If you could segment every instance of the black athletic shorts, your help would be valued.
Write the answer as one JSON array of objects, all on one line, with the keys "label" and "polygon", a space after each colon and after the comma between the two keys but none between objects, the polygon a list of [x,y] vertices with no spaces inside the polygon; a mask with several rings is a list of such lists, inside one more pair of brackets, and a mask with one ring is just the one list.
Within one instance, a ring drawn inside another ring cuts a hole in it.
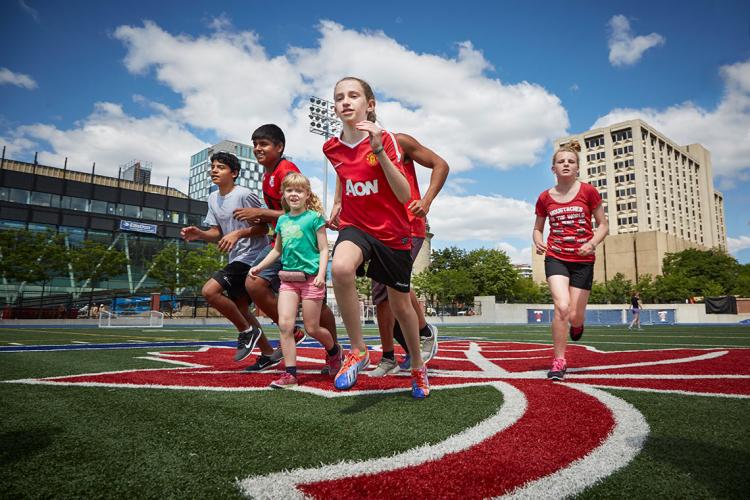
[{"label": "black athletic shorts", "polygon": [[218,271],[211,277],[223,287],[229,297],[237,299],[244,297],[248,297],[245,285],[245,281],[251,266],[245,263],[239,261],[235,261],[230,263],[221,270]]},{"label": "black athletic shorts", "polygon": [[[336,247],[343,241],[350,241],[360,248],[364,258],[363,263],[357,270],[357,276],[367,276],[374,280],[379,282],[400,292],[408,293],[410,289],[410,282],[412,266],[411,254],[409,250],[399,250],[388,247],[384,243],[356,227],[352,226],[347,226],[340,231],[334,250],[334,256]],[[369,262],[366,272],[364,264]]]},{"label": "black athletic shorts", "polygon": [[554,257],[546,256],[544,261],[546,277],[548,278],[553,275],[561,275],[569,277],[569,286],[585,290],[591,290],[593,282],[593,277],[594,263],[576,262],[563,261]]}]

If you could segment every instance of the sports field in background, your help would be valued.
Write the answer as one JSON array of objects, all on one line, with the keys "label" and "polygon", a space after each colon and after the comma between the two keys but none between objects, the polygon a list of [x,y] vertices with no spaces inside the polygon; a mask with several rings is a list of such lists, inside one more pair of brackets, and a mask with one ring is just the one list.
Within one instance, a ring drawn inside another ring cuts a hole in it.
[{"label": "sports field in background", "polygon": [[[228,328],[105,329],[89,328],[0,328],[0,479],[4,498],[230,498],[246,496],[281,498],[296,493],[314,497],[427,498],[478,498],[515,493],[534,497],[571,495],[580,498],[746,498],[750,487],[750,326],[658,326],[630,332],[624,327],[587,327],[582,341],[569,348],[569,371],[563,384],[543,379],[551,357],[549,327],[517,326],[441,327],[440,352],[429,365],[433,390],[427,401],[412,400],[406,375],[374,379],[362,376],[353,390],[340,394],[320,372],[322,351],[314,340],[299,346],[300,390],[271,390],[266,387],[281,371],[249,375],[241,370],[254,361],[232,362],[236,334]],[[377,346],[376,330],[366,330],[370,346]],[[370,357],[374,365],[381,355],[375,350]]]}]

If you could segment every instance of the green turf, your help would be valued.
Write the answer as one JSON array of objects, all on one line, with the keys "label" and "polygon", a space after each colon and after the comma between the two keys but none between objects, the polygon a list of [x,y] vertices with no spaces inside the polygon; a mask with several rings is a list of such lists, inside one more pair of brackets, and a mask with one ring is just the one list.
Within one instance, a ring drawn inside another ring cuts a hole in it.
[{"label": "green turf", "polygon": [[[327,399],[299,393],[262,391],[245,393],[104,388],[33,386],[0,383],[0,479],[4,498],[236,498],[235,478],[352,458],[376,457],[439,441],[490,416],[503,404],[501,394],[488,387],[435,391],[427,401],[413,402],[407,393]],[[586,498],[744,498],[750,490],[750,399],[716,398],[610,390],[642,411],[652,429],[643,451],[629,465],[579,496]],[[152,351],[185,350],[181,348],[137,348],[120,350],[0,353],[0,380],[165,366],[157,361],[136,359]],[[750,327],[673,327],[648,327],[642,332],[630,332],[622,327],[587,327],[583,343],[605,350],[686,347],[750,347]],[[28,345],[117,342],[183,340],[206,341],[234,338],[232,329],[165,329],[149,330],[0,328],[0,346],[16,342]],[[545,343],[551,343],[547,327],[520,326],[441,327],[441,335]],[[365,335],[377,335],[375,330],[367,329]]]}]

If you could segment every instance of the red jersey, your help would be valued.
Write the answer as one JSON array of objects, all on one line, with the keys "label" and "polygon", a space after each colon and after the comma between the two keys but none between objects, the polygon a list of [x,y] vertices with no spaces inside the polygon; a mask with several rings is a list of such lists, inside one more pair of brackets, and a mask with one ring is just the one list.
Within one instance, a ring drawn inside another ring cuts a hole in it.
[{"label": "red jersey", "polygon": [[[358,144],[346,144],[336,137],[327,140],[323,147],[323,152],[330,161],[337,173],[342,189],[341,198],[340,227],[354,226],[369,234],[393,249],[410,250],[410,224],[405,205],[399,201],[391,189],[384,172],[370,146],[369,137],[365,136]],[[397,169],[405,175],[404,168],[401,162],[401,153],[395,139],[391,133],[385,132],[382,138],[386,154]]]},{"label": "red jersey", "polygon": [[547,190],[541,193],[536,204],[536,215],[549,218],[550,231],[547,242],[547,255],[564,261],[575,262],[595,262],[595,254],[583,256],[577,253],[579,248],[593,238],[592,217],[593,211],[602,203],[602,199],[596,188],[586,183],[581,183],[579,191],[571,201],[566,203],[560,203],[554,200]]},{"label": "red jersey", "polygon": [[[284,210],[281,203],[282,197],[281,184],[286,175],[292,172],[300,172],[297,166],[289,160],[282,158],[271,173],[264,172],[262,180],[262,188],[264,200],[268,208],[274,210]],[[275,230],[276,223],[272,226]]]},{"label": "red jersey", "polygon": [[410,223],[411,237],[426,238],[426,219],[412,214],[408,207],[412,201],[421,199],[417,177],[413,160],[407,157],[403,164],[407,179],[410,185],[411,199],[406,205],[407,213]]}]

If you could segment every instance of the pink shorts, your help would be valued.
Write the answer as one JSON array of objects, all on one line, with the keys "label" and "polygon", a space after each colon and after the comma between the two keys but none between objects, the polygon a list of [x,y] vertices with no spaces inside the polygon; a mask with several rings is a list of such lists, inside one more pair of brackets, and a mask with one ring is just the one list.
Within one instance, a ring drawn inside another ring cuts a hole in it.
[{"label": "pink shorts", "polygon": [[280,292],[289,291],[295,293],[304,300],[323,300],[325,296],[326,290],[326,286],[319,288],[314,286],[315,276],[311,276],[304,282],[300,281],[296,282],[281,281]]}]

